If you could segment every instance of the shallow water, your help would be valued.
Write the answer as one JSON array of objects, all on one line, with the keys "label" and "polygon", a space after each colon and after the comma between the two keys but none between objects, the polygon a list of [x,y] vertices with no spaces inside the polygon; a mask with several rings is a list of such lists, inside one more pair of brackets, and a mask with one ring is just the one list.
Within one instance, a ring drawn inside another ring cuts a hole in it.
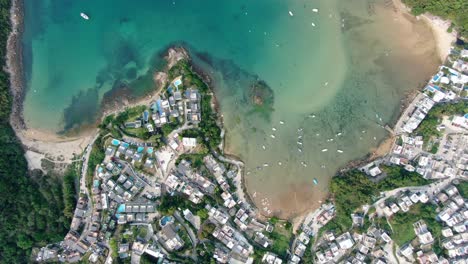
[{"label": "shallow water", "polygon": [[[396,15],[388,1],[352,0],[289,1],[271,0],[204,1],[202,6],[199,2],[190,0],[164,1],[139,0],[137,5],[125,0],[103,1],[26,1],[26,31],[24,37],[24,59],[26,65],[32,65],[25,72],[28,88],[24,109],[27,125],[43,130],[60,131],[93,122],[104,94],[114,87],[129,85],[134,95],[141,95],[154,88],[150,76],[159,63],[156,55],[172,43],[185,43],[190,50],[197,65],[212,76],[227,131],[228,152],[238,155],[246,162],[246,186],[261,210],[265,207],[283,216],[291,216],[317,205],[325,196],[329,178],[349,160],[361,157],[378,144],[386,135],[383,125],[395,119],[400,101],[406,92],[417,87],[434,71],[438,62],[431,32],[426,26]],[[274,92],[273,111],[258,110],[249,100],[248,89],[256,79],[264,80]],[[80,18],[79,12],[86,12],[91,18],[88,22]],[[311,183],[314,178],[318,179],[318,186]],[[312,8],[319,8],[319,13],[312,12]],[[294,16],[287,14],[290,9]]]}]

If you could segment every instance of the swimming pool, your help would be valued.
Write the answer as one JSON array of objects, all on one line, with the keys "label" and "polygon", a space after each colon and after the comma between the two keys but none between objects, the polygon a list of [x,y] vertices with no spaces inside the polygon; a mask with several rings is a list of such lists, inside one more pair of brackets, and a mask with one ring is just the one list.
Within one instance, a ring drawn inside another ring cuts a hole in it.
[{"label": "swimming pool", "polygon": [[153,152],[153,148],[151,147],[150,146],[147,150],[148,155],[149,154],[152,154]]},{"label": "swimming pool", "polygon": [[182,83],[181,79],[176,79],[178,80],[174,81],[174,85],[177,87],[182,84]]},{"label": "swimming pool", "polygon": [[138,154],[139,153],[143,152],[144,148],[145,147],[138,147],[137,150]]},{"label": "swimming pool", "polygon": [[120,141],[116,139],[112,139],[112,145],[117,146],[120,144]]},{"label": "swimming pool", "polygon": [[117,210],[118,214],[119,213],[125,212],[125,207],[126,209],[125,204],[121,204],[121,206],[120,204]]},{"label": "swimming pool", "polygon": [[166,216],[162,217],[160,221],[160,225],[163,227],[167,224],[172,222],[173,221],[173,217],[171,216]]}]

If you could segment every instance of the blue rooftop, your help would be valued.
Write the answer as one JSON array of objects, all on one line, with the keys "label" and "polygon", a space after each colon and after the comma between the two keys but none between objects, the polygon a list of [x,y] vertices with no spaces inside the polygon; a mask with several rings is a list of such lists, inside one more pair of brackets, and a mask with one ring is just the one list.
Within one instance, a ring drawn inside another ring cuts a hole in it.
[{"label": "blue rooftop", "polygon": [[157,109],[160,115],[164,114],[163,113],[163,110],[161,106],[161,101],[159,98],[156,103],[157,103]]}]

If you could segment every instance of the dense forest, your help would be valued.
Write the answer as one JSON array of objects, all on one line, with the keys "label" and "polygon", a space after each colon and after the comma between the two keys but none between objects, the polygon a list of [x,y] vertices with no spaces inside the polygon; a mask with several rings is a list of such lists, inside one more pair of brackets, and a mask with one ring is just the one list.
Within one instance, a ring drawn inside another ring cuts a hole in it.
[{"label": "dense forest", "polygon": [[434,15],[438,16],[442,18],[451,20],[455,28],[459,33],[461,37],[465,38],[465,41],[468,37],[468,1],[464,0],[402,0],[405,4],[412,8],[413,14],[418,15],[428,12]]},{"label": "dense forest", "polygon": [[[9,85],[8,76],[4,71],[0,71],[0,210],[0,263],[25,263],[30,262],[31,249],[36,246],[41,246],[53,241],[60,241],[66,232],[70,221],[70,211],[74,210],[74,197],[75,191],[74,184],[70,184],[77,175],[73,169],[69,170],[65,182],[55,176],[44,175],[40,172],[29,172],[22,147],[9,123],[9,118],[12,100],[9,91]],[[1,66],[5,65],[6,44],[9,31],[9,16],[10,0],[0,0],[0,48]]]}]

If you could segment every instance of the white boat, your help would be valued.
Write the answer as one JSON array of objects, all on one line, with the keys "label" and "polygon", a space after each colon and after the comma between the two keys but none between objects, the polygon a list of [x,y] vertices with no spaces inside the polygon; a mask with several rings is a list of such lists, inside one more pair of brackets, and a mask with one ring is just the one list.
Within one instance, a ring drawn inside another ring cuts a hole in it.
[{"label": "white boat", "polygon": [[343,153],[343,151],[339,149],[336,151],[339,153]]},{"label": "white boat", "polygon": [[277,130],[274,126],[272,129],[272,131],[276,131]]},{"label": "white boat", "polygon": [[319,10],[316,8],[312,9],[313,12],[318,13]]},{"label": "white boat", "polygon": [[337,132],[337,136],[341,136],[342,134],[340,131],[338,134]]},{"label": "white boat", "polygon": [[324,152],[328,151],[328,149],[322,149],[322,152]]},{"label": "white boat", "polygon": [[316,26],[315,23],[312,22],[311,24],[314,28]]},{"label": "white boat", "polygon": [[284,124],[284,121],[282,121],[278,122],[282,125]]},{"label": "white boat", "polygon": [[89,20],[89,16],[88,15],[84,13],[80,13],[80,15],[83,19],[88,20]]},{"label": "white boat", "polygon": [[262,147],[264,151],[266,149],[267,148],[263,145]]},{"label": "white boat", "polygon": [[278,165],[281,166],[282,164],[282,162],[278,162]]},{"label": "white boat", "polygon": [[302,152],[302,149],[300,148],[297,149],[299,150],[297,151]]},{"label": "white boat", "polygon": [[302,145],[303,143],[299,141],[297,141],[298,146],[299,145]]},{"label": "white boat", "polygon": [[270,165],[268,163],[264,163],[263,165],[264,167],[268,167]]},{"label": "white boat", "polygon": [[291,17],[294,16],[293,12],[291,11],[289,11],[289,14]]},{"label": "white boat", "polygon": [[275,137],[275,135],[270,135],[270,137],[274,139]]}]

